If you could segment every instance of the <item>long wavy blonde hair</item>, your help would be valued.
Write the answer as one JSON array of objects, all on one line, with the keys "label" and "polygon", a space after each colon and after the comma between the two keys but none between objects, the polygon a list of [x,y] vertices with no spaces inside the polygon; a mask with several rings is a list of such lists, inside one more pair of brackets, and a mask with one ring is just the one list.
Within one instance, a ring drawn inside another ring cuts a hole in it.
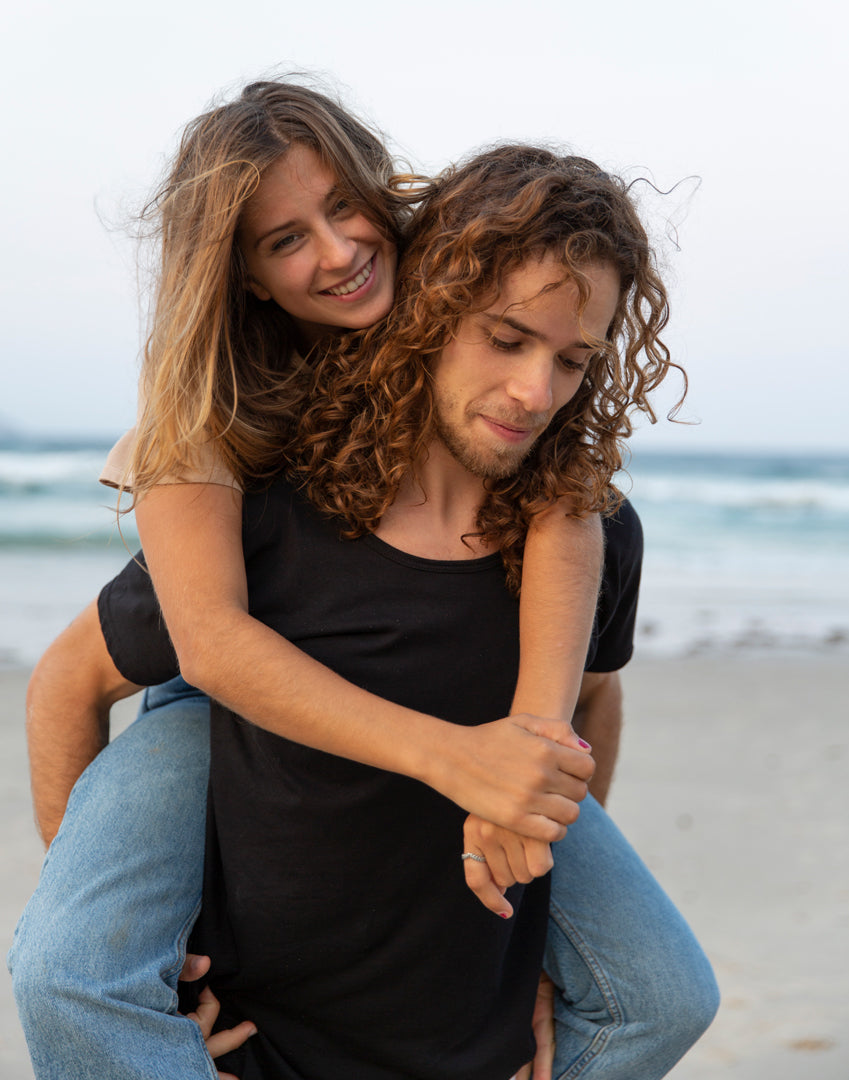
[{"label": "long wavy blonde hair", "polygon": [[603,262],[615,267],[621,284],[618,306],[605,341],[597,341],[579,392],[558,413],[514,477],[488,481],[477,524],[479,535],[502,551],[510,587],[518,592],[525,535],[532,517],[567,495],[576,514],[612,510],[611,480],[622,463],[622,442],[632,431],[630,415],[636,409],[655,419],[648,397],[674,365],[660,335],[668,320],[667,296],[651,247],[625,183],[586,159],[521,145],[496,147],[447,172],[435,182],[412,219],[399,269],[396,305],[386,321],[356,338],[344,339],[321,359],[303,395],[300,420],[288,443],[289,470],[317,507],[344,520],[344,535],[352,538],[374,529],[435,435],[431,367],[466,315],[484,309],[500,291],[506,275],[541,254],[556,257],[579,290],[579,312],[590,297],[585,267]]},{"label": "long wavy blonde hair", "polygon": [[142,220],[153,227],[160,244],[159,270],[143,364],[143,407],[129,469],[135,499],[152,486],[191,467],[200,446],[214,439],[217,456],[239,480],[271,474],[280,465],[280,432],[290,415],[287,389],[295,340],[294,323],[275,303],[258,301],[247,288],[247,270],[235,236],[245,203],[257,189],[265,170],[294,144],[310,146],[336,177],[341,193],[387,235],[397,240],[410,199],[402,194],[393,161],[380,139],[331,98],[291,81],[253,82],[236,99],[206,112],[187,125],[167,179],[144,212]]}]

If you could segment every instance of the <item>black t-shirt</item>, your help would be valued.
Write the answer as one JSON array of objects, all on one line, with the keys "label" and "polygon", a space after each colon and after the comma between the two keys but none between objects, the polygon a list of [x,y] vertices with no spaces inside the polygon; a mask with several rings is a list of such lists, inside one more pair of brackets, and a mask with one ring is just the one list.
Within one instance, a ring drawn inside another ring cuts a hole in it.
[{"label": "black t-shirt", "polygon": [[[105,586],[98,597],[99,616],[104,637],[113,662],[124,677],[142,686],[155,685],[165,682],[179,674],[179,665],[158,605],[142,552],[138,552],[118,575]],[[594,672],[616,671],[631,659],[643,554],[643,537],[639,516],[626,499],[614,516],[603,519],[605,543],[603,578],[585,669]],[[246,517],[243,538],[249,589],[254,590],[252,555],[265,535]],[[269,517],[263,512],[266,525]]]},{"label": "black t-shirt", "polygon": [[[301,1080],[352,1076],[364,1080],[505,1080],[534,1053],[530,1022],[545,936],[548,904],[547,878],[509,891],[516,915],[505,922],[483,908],[465,886],[460,858],[464,812],[423,784],[300,746],[256,727],[212,704],[212,757],[204,902],[193,946],[214,956],[213,988],[221,1000],[224,1027],[249,1017],[261,1032],[218,1065],[248,1080]],[[245,544],[251,613],[344,677],[383,697],[461,724],[478,724],[506,715],[518,668],[518,603],[506,590],[499,556],[446,563],[409,556],[373,537],[340,541],[336,523],[321,516],[282,480],[245,498]],[[592,669],[613,671],[629,658],[641,545],[637,517],[627,505],[608,529],[607,573],[599,615]],[[123,673],[141,683],[172,674],[157,614],[125,580],[101,595],[101,617],[113,657],[144,656]],[[144,631],[133,635],[120,613],[129,605]]]}]

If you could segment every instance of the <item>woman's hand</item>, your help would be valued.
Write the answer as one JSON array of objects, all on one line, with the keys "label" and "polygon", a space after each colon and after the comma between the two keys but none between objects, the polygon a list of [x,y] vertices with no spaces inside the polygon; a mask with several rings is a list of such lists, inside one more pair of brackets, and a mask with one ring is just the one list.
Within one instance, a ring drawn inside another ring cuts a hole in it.
[{"label": "woman's hand", "polygon": [[504,895],[507,888],[517,882],[527,883],[549,872],[553,865],[551,850],[547,843],[520,835],[470,814],[464,824],[464,852],[483,856],[485,863],[467,858],[463,863],[466,883],[484,906],[503,918],[511,917],[514,909]]},{"label": "woman's hand", "polygon": [[577,820],[580,802],[586,795],[595,767],[588,744],[577,737],[569,724],[563,721],[518,714],[472,728],[449,724],[439,745],[441,753],[431,753],[430,774],[425,781],[466,810],[514,832],[548,843],[563,839],[568,825]]},{"label": "woman's hand", "polygon": [[[482,859],[464,859],[465,882],[485,907],[504,918],[512,917],[513,908],[505,896],[506,889],[517,882],[526,883],[549,872],[554,864],[549,842],[537,836],[529,836],[470,813],[464,824],[464,852],[479,855]],[[560,758],[557,775],[554,784],[561,800],[561,812],[569,812],[567,822],[562,822],[562,833],[551,839],[560,839],[566,832],[566,824],[574,823],[579,813],[579,803],[588,793],[587,781],[591,778],[595,766],[588,743],[578,738],[570,726],[557,721],[540,721],[535,718],[519,716],[509,718],[518,721],[521,730],[524,721],[532,721],[531,733],[536,730],[541,743],[546,741],[543,730],[559,735],[560,742],[555,745],[569,754]],[[521,762],[514,760],[513,766],[514,778],[521,770]],[[486,726],[496,731],[503,720]],[[539,725],[555,724],[553,729]]]},{"label": "woman's hand", "polygon": [[[211,1033],[220,1011],[220,1004],[208,985],[201,991],[197,1010],[188,1014],[188,1018],[194,1020],[200,1028],[210,1056],[215,1059],[239,1047],[257,1031],[256,1026],[246,1020],[233,1028]],[[208,973],[211,964],[210,957],[188,954],[180,975],[181,981],[193,981]],[[240,1080],[234,1074],[218,1072],[219,1080]]]}]

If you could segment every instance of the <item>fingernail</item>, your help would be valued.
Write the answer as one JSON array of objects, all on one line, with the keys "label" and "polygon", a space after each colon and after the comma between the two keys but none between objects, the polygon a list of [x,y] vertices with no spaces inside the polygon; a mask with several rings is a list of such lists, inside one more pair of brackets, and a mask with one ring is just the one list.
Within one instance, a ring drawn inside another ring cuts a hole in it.
[{"label": "fingernail", "polygon": [[508,912],[499,912],[498,915],[503,919],[509,919],[510,917],[510,913]]},{"label": "fingernail", "polygon": [[252,1028],[249,1033],[248,1037],[250,1037],[256,1034],[257,1034],[257,1028],[253,1025]]},{"label": "fingernail", "polygon": [[578,737],[578,741],[582,748],[587,749],[591,749],[590,744],[584,740]]}]

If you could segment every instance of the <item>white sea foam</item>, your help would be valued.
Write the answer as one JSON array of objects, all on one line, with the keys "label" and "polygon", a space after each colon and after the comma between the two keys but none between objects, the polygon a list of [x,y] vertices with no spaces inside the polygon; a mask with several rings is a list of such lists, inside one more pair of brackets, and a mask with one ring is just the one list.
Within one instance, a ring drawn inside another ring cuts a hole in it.
[{"label": "white sea foam", "polygon": [[822,480],[802,479],[718,479],[647,476],[641,477],[635,491],[642,503],[668,504],[674,502],[742,510],[753,512],[764,509],[775,510],[819,510],[831,515],[849,513],[849,483],[830,483]]},{"label": "white sea foam", "polygon": [[105,460],[105,452],[89,449],[38,452],[18,450],[0,450],[0,490],[29,490],[68,485],[90,485],[96,482]]},{"label": "white sea foam", "polygon": [[809,463],[795,461],[698,458],[691,462],[657,458],[634,470],[633,501],[643,520],[646,548],[640,606],[638,646],[643,652],[678,655],[698,651],[846,651],[849,658],[849,460],[818,459]]}]

